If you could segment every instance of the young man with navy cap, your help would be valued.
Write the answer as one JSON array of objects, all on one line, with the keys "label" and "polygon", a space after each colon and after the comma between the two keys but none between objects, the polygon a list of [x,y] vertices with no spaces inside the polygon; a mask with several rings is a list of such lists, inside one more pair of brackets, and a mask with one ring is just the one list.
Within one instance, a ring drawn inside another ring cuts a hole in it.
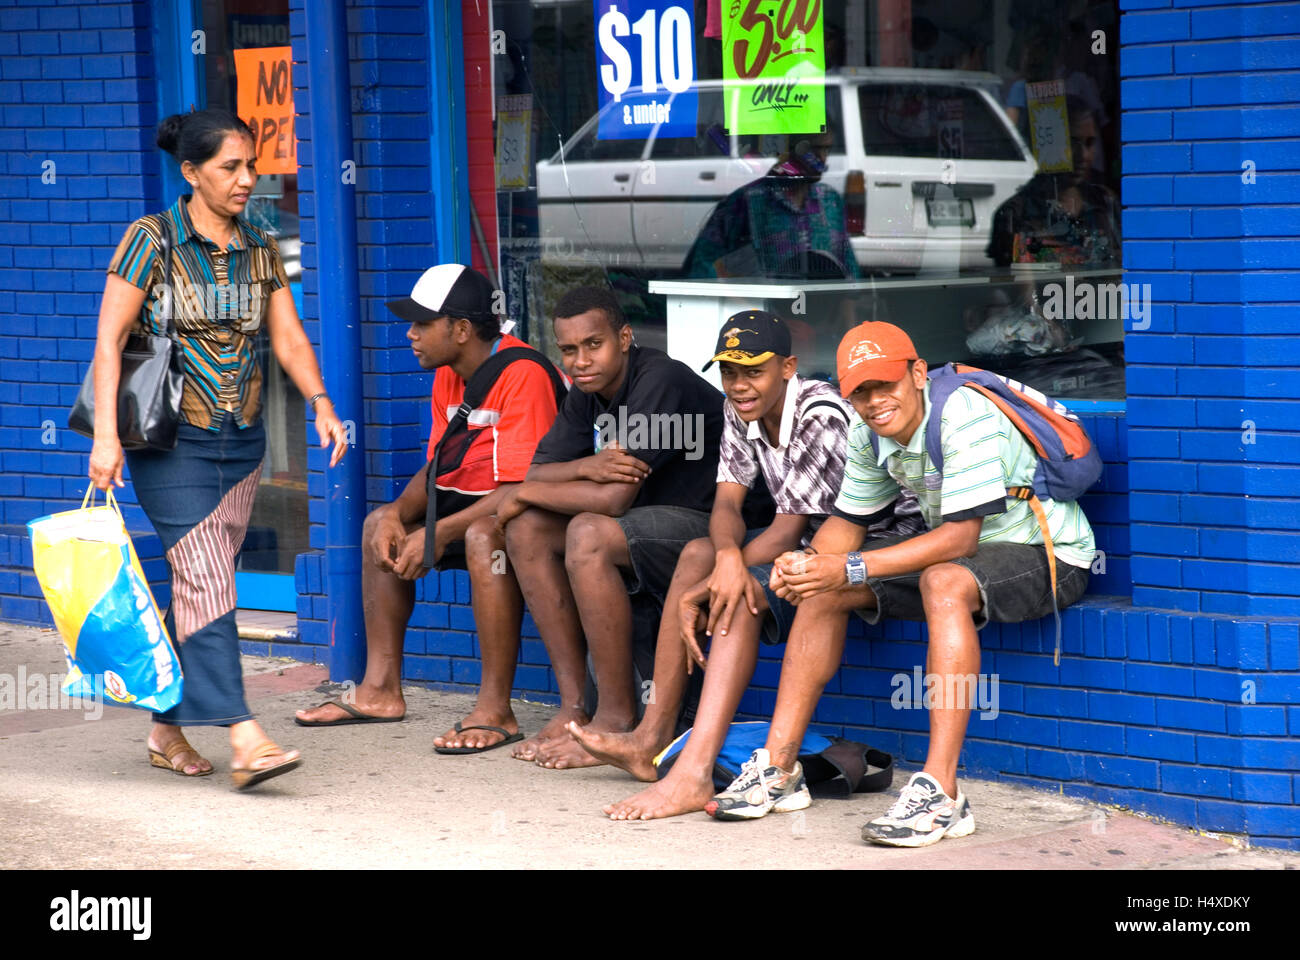
[{"label": "young man with navy cap", "polygon": [[[396,500],[369,513],[364,526],[362,586],[368,650],[366,673],[352,703],[334,700],[297,713],[297,722],[305,727],[400,721],[406,712],[400,687],[404,633],[414,607],[414,580],[432,569],[467,569],[471,577],[473,610],[481,649],[482,671],[480,694],[472,713],[433,742],[440,753],[476,753],[522,739],[509,699],[517,659],[523,601],[513,568],[500,566],[506,544],[492,517],[497,506],[526,475],[536,446],[554,420],[563,382],[545,358],[503,330],[493,307],[495,292],[487,278],[460,264],[440,264],[424,272],[408,297],[386,303],[390,311],[410,325],[406,335],[420,368],[436,370],[432,393],[432,429],[426,451],[431,462],[438,450],[438,472],[431,486],[426,463]],[[502,368],[461,429],[457,414],[476,373],[504,350],[517,357]]]}]

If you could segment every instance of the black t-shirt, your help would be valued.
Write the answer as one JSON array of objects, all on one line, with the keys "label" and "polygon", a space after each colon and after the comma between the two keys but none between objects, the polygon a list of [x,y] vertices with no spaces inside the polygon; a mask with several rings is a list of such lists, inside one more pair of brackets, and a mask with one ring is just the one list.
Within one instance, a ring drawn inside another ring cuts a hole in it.
[{"label": "black t-shirt", "polygon": [[723,395],[689,367],[654,348],[631,346],[624,383],[609,404],[601,396],[571,388],[549,432],[539,441],[532,463],[537,464],[566,462],[595,454],[597,438],[603,446],[612,441],[650,466],[650,472],[631,506],[674,505],[709,512],[715,493],[721,434]]}]

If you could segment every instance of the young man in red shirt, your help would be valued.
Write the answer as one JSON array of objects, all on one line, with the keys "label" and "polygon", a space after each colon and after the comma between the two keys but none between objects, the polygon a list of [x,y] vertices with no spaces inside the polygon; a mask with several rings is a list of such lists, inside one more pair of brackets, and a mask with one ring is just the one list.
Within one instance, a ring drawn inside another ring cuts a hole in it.
[{"label": "young man in red shirt", "polygon": [[[433,742],[442,753],[476,753],[522,739],[509,701],[518,654],[523,599],[512,567],[505,561],[505,537],[496,528],[493,513],[512,488],[526,477],[538,440],[549,430],[557,412],[557,391],[564,383],[543,357],[542,365],[524,357],[506,366],[468,418],[469,440],[457,464],[439,457],[432,550],[427,552],[428,464],[416,474],[397,499],[370,512],[364,525],[362,586],[367,639],[367,669],[351,704],[337,699],[297,713],[297,722],[305,727],[400,721],[405,714],[401,675],[404,634],[414,607],[414,581],[431,569],[467,569],[471,578],[473,611],[481,651],[482,671],[479,699],[470,714]],[[390,310],[411,325],[406,335],[422,369],[437,369],[432,392],[432,429],[428,445],[429,460],[463,401],[467,382],[498,351],[528,344],[499,330],[499,319],[492,312],[493,287],[480,273],[458,264],[442,264],[425,271],[408,298],[387,303]]]}]

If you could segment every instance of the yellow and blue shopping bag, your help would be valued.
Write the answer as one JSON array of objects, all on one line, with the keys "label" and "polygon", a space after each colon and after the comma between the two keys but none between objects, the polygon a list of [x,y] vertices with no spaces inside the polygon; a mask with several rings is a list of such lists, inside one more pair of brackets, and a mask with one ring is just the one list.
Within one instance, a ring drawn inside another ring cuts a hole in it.
[{"label": "yellow and blue shopping bag", "polygon": [[35,572],[64,642],[68,673],[62,689],[70,696],[90,698],[102,694],[117,703],[163,713],[181,701],[183,681],[181,667],[110,488],[106,505],[93,505],[94,486],[90,486],[80,509],[52,514],[29,522]]}]

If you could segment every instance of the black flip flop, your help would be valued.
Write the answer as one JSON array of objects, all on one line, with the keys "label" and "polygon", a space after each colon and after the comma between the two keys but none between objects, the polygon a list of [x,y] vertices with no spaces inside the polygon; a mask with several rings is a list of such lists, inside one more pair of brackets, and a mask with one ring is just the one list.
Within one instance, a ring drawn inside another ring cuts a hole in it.
[{"label": "black flip flop", "polygon": [[295,724],[306,727],[322,727],[368,723],[385,723],[398,722],[404,720],[404,715],[395,717],[382,717],[366,714],[339,700],[335,699],[318,705],[315,709],[328,705],[335,705],[350,715],[330,721],[306,721],[294,716]]},{"label": "black flip flop", "polygon": [[525,736],[521,731],[511,735],[504,729],[496,726],[486,725],[475,725],[464,728],[459,721],[454,724],[455,733],[460,733],[468,730],[481,729],[499,733],[505,738],[502,740],[484,747],[473,748],[469,747],[452,748],[448,747],[434,747],[436,753],[447,755],[461,755],[481,753],[522,740]]}]

